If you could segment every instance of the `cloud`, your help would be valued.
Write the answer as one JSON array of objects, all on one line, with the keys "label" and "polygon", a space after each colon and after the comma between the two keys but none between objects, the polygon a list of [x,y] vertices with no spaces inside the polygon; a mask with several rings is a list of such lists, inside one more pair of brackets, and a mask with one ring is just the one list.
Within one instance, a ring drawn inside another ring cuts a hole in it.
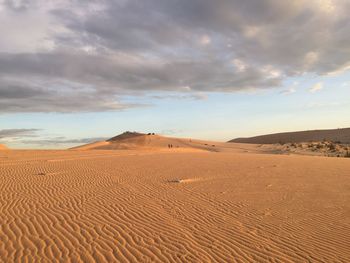
[{"label": "cloud", "polygon": [[[130,0],[49,1],[37,0],[5,1],[0,2],[0,34],[7,37],[0,44],[0,113],[15,112],[76,112],[121,110],[144,105],[130,104],[123,101],[124,96],[144,96],[149,92],[184,92],[183,86],[194,92],[234,92],[244,90],[273,88],[280,87],[285,79],[309,73],[325,75],[348,70],[350,63],[350,23],[347,12],[350,8],[350,2],[346,0],[299,0],[295,1],[261,0],[242,1],[238,0],[179,0],[175,1],[153,0],[144,1]],[[24,26],[32,30],[23,30]]]},{"label": "cloud", "polygon": [[324,83],[321,82],[317,83],[313,86],[311,87],[309,91],[312,93],[315,93],[323,89],[323,84]]},{"label": "cloud", "polygon": [[44,146],[49,145],[53,145],[72,144],[86,144],[99,141],[103,141],[109,138],[101,137],[84,138],[78,139],[68,139],[64,137],[55,137],[53,138],[44,139],[36,140],[22,140],[21,143],[26,144]]},{"label": "cloud", "polygon": [[233,62],[234,65],[238,73],[239,72],[244,72],[247,68],[247,66],[242,60],[238,59],[234,59]]},{"label": "cloud", "polygon": [[0,131],[0,139],[10,139],[28,137],[36,137],[36,132],[41,130],[37,129],[3,129],[1,130]]},{"label": "cloud", "polygon": [[190,94],[185,94],[181,95],[179,94],[161,95],[154,95],[150,97],[154,99],[164,100],[162,99],[181,100],[205,100],[207,99],[207,95],[203,93],[194,93]]},{"label": "cloud", "polygon": [[160,134],[170,136],[182,133],[184,131],[180,129],[164,129],[166,130],[162,130],[160,133]]},{"label": "cloud", "polygon": [[211,38],[207,35],[203,35],[200,39],[200,44],[206,46],[204,45],[209,45],[211,42]]},{"label": "cloud", "polygon": [[70,139],[62,136],[56,137],[45,137],[39,136],[38,132],[43,130],[39,129],[32,128],[30,129],[4,129],[0,130],[0,140],[6,143],[13,142],[24,144],[41,146],[52,145],[60,145],[77,144],[75,145],[81,144],[85,144],[98,141],[103,141],[109,138],[103,137],[94,137],[75,139]]},{"label": "cloud", "polygon": [[287,89],[281,91],[280,94],[286,95],[290,95],[297,92],[296,88],[295,87],[291,87]]},{"label": "cloud", "polygon": [[306,105],[306,108],[311,108],[309,109],[316,108],[328,108],[332,107],[343,106],[347,104],[345,103],[338,102],[334,101],[336,102],[311,102]]}]

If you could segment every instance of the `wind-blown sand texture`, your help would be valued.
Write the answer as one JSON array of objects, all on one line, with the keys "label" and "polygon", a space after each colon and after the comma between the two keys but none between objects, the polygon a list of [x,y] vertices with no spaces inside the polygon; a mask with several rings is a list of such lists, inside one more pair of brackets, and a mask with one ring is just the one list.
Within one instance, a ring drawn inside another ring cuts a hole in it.
[{"label": "wind-blown sand texture", "polygon": [[187,152],[129,150],[121,151],[94,150],[88,151],[1,151],[0,156],[0,262],[350,262],[350,160],[345,158],[335,158],[224,152],[192,151],[188,148]]},{"label": "wind-blown sand texture", "polygon": [[231,140],[230,142],[241,143],[264,144],[289,143],[311,142],[310,141],[316,142],[323,141],[323,140],[337,142],[345,144],[350,144],[350,128],[345,128],[343,129],[317,130],[305,131],[280,133],[264,135],[247,138],[239,138]]}]

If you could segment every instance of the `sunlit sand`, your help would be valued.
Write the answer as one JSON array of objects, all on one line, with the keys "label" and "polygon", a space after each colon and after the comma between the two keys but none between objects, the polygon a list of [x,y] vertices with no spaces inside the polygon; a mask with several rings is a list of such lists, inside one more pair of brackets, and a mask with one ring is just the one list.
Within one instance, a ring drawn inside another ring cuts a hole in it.
[{"label": "sunlit sand", "polygon": [[[240,144],[211,143],[189,139],[166,138],[156,135],[142,135],[136,139],[130,138],[123,142],[98,143],[73,150],[45,151],[0,151],[0,198],[1,202],[0,233],[0,261],[6,262],[213,262],[348,262],[350,258],[350,159],[291,155],[273,155],[258,151],[259,147]],[[94,147],[117,148],[122,145],[127,150],[86,150]]]}]

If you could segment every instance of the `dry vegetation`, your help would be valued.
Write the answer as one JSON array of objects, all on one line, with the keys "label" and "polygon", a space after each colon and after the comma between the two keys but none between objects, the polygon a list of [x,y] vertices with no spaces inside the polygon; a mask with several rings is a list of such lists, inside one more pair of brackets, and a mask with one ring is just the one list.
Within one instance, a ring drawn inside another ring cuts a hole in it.
[{"label": "dry vegetation", "polygon": [[349,157],[350,144],[342,144],[338,142],[333,142],[324,140],[324,141],[315,142],[295,143],[280,143],[275,147],[285,153],[291,153],[309,155],[321,155],[331,157]]}]

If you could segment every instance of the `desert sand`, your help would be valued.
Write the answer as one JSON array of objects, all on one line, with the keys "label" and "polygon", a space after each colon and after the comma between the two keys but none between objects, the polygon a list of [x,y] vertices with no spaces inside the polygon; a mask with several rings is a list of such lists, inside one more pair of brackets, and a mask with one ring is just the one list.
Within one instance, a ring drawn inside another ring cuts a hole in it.
[{"label": "desert sand", "polygon": [[[212,143],[190,139],[167,138],[156,135],[143,135],[121,140],[100,142],[72,150],[49,151],[17,150],[0,152],[0,199],[1,203],[0,220],[0,262],[350,262],[350,159],[292,155],[272,155],[263,146],[222,143]],[[167,148],[172,142],[174,148]]]},{"label": "desert sand", "polygon": [[234,153],[242,152],[278,154],[295,155],[327,156],[330,157],[350,157],[350,144],[342,144],[326,141],[298,143],[291,143],[263,144],[224,142],[207,141],[188,138],[178,138],[166,137],[154,134],[145,134],[133,132],[126,132],[105,141],[100,141],[72,148],[72,150],[135,150],[158,151],[184,152],[189,151],[202,151]]},{"label": "desert sand", "polygon": [[[166,137],[154,134],[145,134],[134,132],[126,132],[105,141],[101,141],[93,143],[72,148],[74,150],[149,150],[169,150],[169,146],[172,145],[171,151],[185,151],[190,149],[192,151],[196,150],[203,151],[214,151],[218,150],[215,147],[218,142],[213,142],[203,141],[191,139]],[[229,144],[228,146],[232,148]]]},{"label": "desert sand", "polygon": [[230,141],[230,142],[241,143],[266,144],[287,143],[292,143],[311,142],[309,141],[317,142],[326,140],[327,141],[331,141],[346,144],[350,144],[350,128],[345,128],[341,129],[316,130],[294,132],[290,132],[271,134],[257,136],[253,137],[243,138],[237,138]]},{"label": "desert sand", "polygon": [[1,144],[0,145],[0,150],[8,150],[8,149],[5,145]]}]

